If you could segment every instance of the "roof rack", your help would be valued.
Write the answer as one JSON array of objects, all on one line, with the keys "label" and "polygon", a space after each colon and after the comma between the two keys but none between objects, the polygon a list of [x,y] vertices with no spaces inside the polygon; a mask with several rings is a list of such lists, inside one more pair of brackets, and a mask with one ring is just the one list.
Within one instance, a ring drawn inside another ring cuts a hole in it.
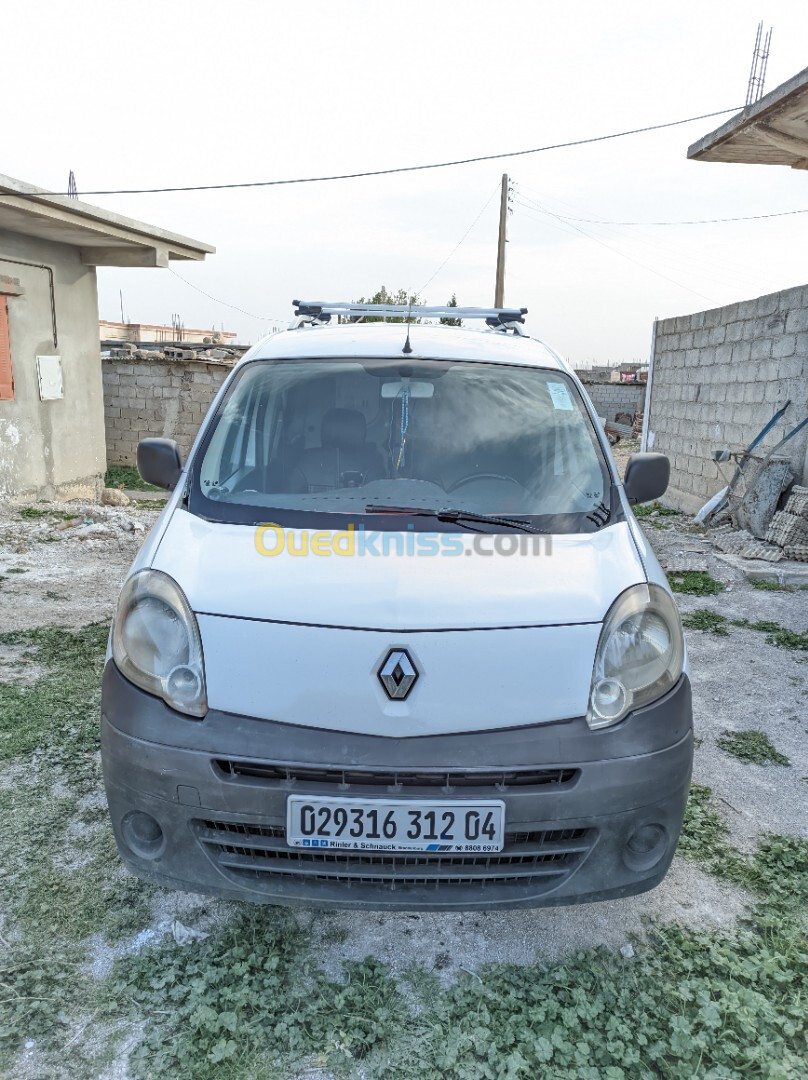
[{"label": "roof rack", "polygon": [[416,305],[392,305],[294,300],[295,314],[301,321],[322,325],[329,323],[334,315],[357,321],[366,316],[404,320],[412,318],[442,318],[484,320],[489,327],[499,330],[511,329],[516,333],[522,333],[521,328],[527,308],[511,309]]}]

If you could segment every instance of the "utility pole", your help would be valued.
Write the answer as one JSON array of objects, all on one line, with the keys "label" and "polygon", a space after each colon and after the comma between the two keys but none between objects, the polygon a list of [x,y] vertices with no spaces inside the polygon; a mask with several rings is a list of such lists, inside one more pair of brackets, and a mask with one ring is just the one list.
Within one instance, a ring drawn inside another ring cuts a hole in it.
[{"label": "utility pole", "polygon": [[498,242],[497,255],[494,307],[499,308],[504,306],[505,263],[507,236],[507,220],[509,196],[509,179],[507,173],[502,176]]}]

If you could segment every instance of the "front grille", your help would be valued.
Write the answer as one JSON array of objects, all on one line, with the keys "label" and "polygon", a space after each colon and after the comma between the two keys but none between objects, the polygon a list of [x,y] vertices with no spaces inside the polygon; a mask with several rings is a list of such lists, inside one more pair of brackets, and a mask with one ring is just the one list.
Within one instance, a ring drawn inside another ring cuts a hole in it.
[{"label": "front grille", "polygon": [[307,784],[332,786],[344,792],[352,787],[377,788],[398,791],[416,789],[439,789],[447,793],[457,788],[493,788],[500,791],[516,788],[555,788],[572,785],[578,778],[579,770],[572,768],[527,768],[460,770],[396,770],[353,768],[348,769],[219,759],[214,759],[214,765],[219,773],[234,779],[261,780],[280,786]]},{"label": "front grille", "polygon": [[267,881],[270,876],[292,882],[319,882],[343,886],[368,885],[390,889],[417,886],[434,888],[503,885],[531,886],[531,892],[553,889],[573,871],[591,849],[597,837],[594,829],[565,829],[507,832],[504,851],[491,854],[448,854],[421,852],[329,852],[292,848],[285,845],[285,827],[214,820],[197,820],[192,823],[198,839],[209,856],[222,871],[240,880]]}]

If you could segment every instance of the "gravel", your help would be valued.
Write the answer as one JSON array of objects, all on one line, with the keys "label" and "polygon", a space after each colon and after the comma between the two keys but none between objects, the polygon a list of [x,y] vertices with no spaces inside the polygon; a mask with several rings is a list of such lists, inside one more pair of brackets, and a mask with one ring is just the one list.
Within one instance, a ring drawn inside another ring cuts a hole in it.
[{"label": "gravel", "polygon": [[529,909],[510,911],[452,913],[302,912],[297,915],[324,967],[333,978],[339,979],[342,961],[373,956],[389,965],[395,975],[414,963],[436,971],[444,984],[465,973],[491,963],[528,964],[551,962],[571,952],[601,945],[616,950],[643,936],[654,922],[713,928],[730,927],[746,908],[744,892],[723,884],[686,861],[677,859],[663,883],[654,891],[637,897],[570,907]]},{"label": "gravel", "polygon": [[33,509],[45,513],[44,518],[26,519],[21,516],[22,508],[0,504],[0,631],[15,630],[47,625],[76,627],[99,621],[111,621],[118,592],[128,569],[158,513],[133,507],[115,508],[79,503],[37,504]]}]

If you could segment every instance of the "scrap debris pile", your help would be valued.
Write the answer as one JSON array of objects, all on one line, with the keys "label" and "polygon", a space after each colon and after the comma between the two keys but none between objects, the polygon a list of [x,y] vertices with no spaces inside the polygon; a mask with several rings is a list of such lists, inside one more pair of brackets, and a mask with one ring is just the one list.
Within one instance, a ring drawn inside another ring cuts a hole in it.
[{"label": "scrap debris pile", "polygon": [[643,411],[632,414],[624,413],[619,413],[614,421],[605,421],[604,426],[610,445],[614,446],[623,439],[634,439],[639,438],[642,432],[643,420]]},{"label": "scrap debris pile", "polygon": [[[788,400],[774,415],[745,450],[738,453],[720,449],[713,455],[720,471],[723,464],[735,460],[736,466],[725,487],[709,500],[696,515],[696,522],[713,526],[712,541],[721,552],[774,563],[784,559],[808,562],[808,487],[795,485],[788,490],[794,479],[791,462],[786,453],[778,453],[808,425],[808,416],[792,428],[768,451],[758,449],[766,436],[781,420],[792,403]],[[788,492],[786,504],[779,510],[785,492]]]},{"label": "scrap debris pile", "polygon": [[129,342],[102,342],[102,348],[105,356],[116,359],[155,360],[183,361],[190,360],[198,360],[232,366],[246,351],[247,346],[196,345],[192,347],[181,344],[167,344],[140,346]]},{"label": "scrap debris pile", "polygon": [[141,513],[137,516],[122,508],[80,503],[58,503],[26,507],[9,513],[0,523],[0,545],[13,552],[22,553],[28,551],[32,544],[52,544],[66,541],[105,542],[132,538],[133,534],[144,534],[155,514]]},{"label": "scrap debris pile", "polygon": [[808,562],[808,487],[795,486],[792,490],[784,510],[775,513],[766,535],[766,541],[781,548],[786,558]]}]

